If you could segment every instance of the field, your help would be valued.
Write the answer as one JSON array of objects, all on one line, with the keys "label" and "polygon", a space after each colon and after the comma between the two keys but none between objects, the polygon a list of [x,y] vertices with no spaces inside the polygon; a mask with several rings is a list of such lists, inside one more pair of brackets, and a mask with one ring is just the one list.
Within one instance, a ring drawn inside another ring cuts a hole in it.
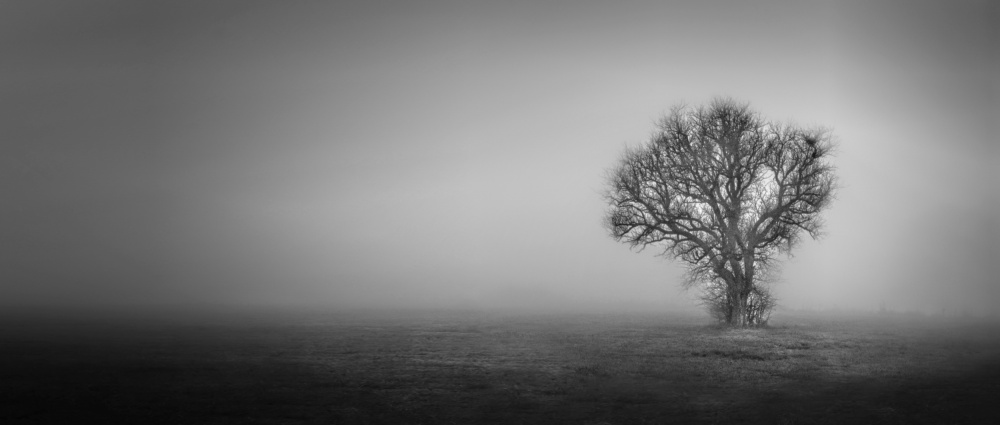
[{"label": "field", "polygon": [[769,329],[728,329],[716,326],[703,316],[659,313],[601,314],[559,314],[456,311],[302,312],[246,311],[214,315],[201,313],[44,315],[6,313],[0,325],[0,423],[289,424],[568,424],[766,423],[771,424],[862,423],[900,424],[1000,423],[1000,328],[982,323],[909,316],[828,317],[815,315],[776,315]]}]

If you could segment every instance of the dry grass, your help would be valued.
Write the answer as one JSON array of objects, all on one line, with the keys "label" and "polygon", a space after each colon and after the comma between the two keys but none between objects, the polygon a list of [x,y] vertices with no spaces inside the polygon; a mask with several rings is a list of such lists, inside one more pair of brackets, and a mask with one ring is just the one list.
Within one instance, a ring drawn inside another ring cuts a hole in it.
[{"label": "dry grass", "polygon": [[697,423],[995,423],[1000,415],[989,410],[1000,388],[1000,334],[994,326],[963,323],[912,322],[874,318],[850,320],[776,315],[769,329],[728,329],[710,325],[701,317],[658,314],[533,314],[438,312],[331,313],[183,322],[40,329],[36,322],[7,322],[0,344],[0,423],[79,423],[86,419],[109,423],[457,423],[563,423],[586,424]]}]

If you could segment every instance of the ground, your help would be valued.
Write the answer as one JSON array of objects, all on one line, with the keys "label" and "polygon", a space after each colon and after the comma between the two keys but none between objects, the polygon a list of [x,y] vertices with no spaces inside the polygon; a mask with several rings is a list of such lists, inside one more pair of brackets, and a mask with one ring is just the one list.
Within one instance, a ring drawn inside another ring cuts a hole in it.
[{"label": "ground", "polygon": [[1000,423],[1000,412],[993,409],[1000,389],[1000,327],[977,321],[911,316],[777,314],[768,329],[729,329],[713,325],[706,316],[659,313],[523,313],[492,311],[312,311],[262,311],[227,314],[99,315],[60,316],[5,314],[0,325],[0,423],[323,424],[594,424],[739,423],[800,424],[827,423]]}]

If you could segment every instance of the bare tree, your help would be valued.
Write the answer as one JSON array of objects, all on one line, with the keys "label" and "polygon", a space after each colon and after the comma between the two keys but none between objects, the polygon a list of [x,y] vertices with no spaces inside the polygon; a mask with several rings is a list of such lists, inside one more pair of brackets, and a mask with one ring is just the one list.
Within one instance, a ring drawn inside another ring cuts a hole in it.
[{"label": "bare tree", "polygon": [[662,247],[662,255],[680,260],[689,266],[685,288],[700,287],[703,292],[702,299],[712,314],[721,321],[738,326],[764,325],[776,302],[769,290],[766,277],[773,273],[777,254],[790,253],[803,232],[817,239],[822,224],[819,213],[831,203],[836,182],[833,165],[829,162],[833,146],[829,132],[821,128],[807,129],[767,121],[747,106],[728,99],[716,99],[709,106],[698,108],[676,107],[658,123],[658,129],[646,146],[626,150],[617,167],[609,173],[606,225],[615,239],[640,249],[652,246]]}]

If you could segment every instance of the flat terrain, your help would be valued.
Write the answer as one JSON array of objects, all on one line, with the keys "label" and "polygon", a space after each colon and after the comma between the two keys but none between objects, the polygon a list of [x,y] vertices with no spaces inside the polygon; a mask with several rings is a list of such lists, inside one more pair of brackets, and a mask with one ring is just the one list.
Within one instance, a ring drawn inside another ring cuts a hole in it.
[{"label": "flat terrain", "polygon": [[1000,423],[1000,327],[975,322],[901,316],[860,318],[776,315],[771,328],[746,330],[719,328],[703,317],[665,314],[529,314],[445,311],[373,312],[246,312],[214,315],[180,314],[49,316],[8,314],[0,318],[0,423],[321,424],[562,424],[763,423],[774,424],[851,423],[911,424]]}]

